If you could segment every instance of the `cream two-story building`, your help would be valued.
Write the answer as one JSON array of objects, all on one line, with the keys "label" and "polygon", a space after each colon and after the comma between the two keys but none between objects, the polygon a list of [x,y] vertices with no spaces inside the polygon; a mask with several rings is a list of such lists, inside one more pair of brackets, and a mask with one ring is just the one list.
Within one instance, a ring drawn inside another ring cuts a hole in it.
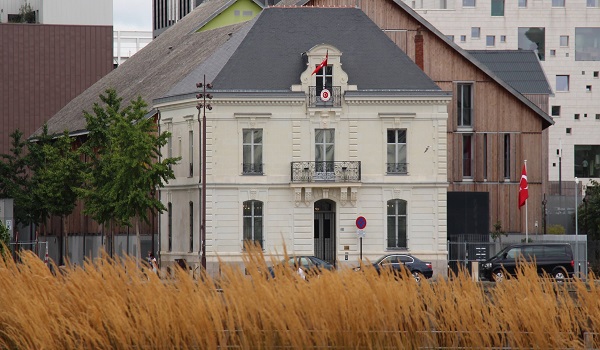
[{"label": "cream two-story building", "polygon": [[[181,156],[181,162],[173,168],[176,178],[160,191],[160,198],[169,210],[160,216],[160,252],[163,265],[183,258],[190,264],[200,264],[202,254],[201,229],[202,180],[206,189],[206,263],[208,272],[216,272],[219,260],[241,265],[245,242],[259,243],[267,256],[282,257],[285,248],[289,254],[314,255],[338,265],[356,265],[360,258],[372,260],[384,254],[401,251],[433,262],[435,274],[445,274],[447,265],[447,105],[451,99],[450,93],[443,91],[358,8],[267,8],[254,20],[230,33],[230,39],[211,53],[187,76],[162,97],[153,100],[153,106],[159,113],[159,128],[173,133],[163,152],[163,156]],[[197,109],[199,82],[212,84],[210,107]],[[205,180],[201,175],[204,112],[206,121]],[[357,226],[357,217],[365,218],[366,224],[361,231]],[[326,59],[326,63],[321,70],[314,71]]]}]

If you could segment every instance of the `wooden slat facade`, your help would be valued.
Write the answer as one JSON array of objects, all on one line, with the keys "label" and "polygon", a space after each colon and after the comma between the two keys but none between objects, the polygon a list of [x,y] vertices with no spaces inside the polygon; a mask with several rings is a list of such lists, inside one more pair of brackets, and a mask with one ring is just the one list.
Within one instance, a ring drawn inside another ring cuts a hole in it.
[{"label": "wooden slat facade", "polygon": [[[456,82],[471,82],[474,86],[474,112],[472,132],[475,140],[474,169],[473,179],[466,180],[462,179],[462,134],[458,132],[456,117],[456,97],[448,107],[448,191],[465,191],[488,192],[490,197],[490,228],[498,220],[506,232],[525,232],[525,208],[518,209],[518,193],[522,165],[526,159],[529,184],[528,217],[528,231],[534,232],[536,219],[542,225],[542,201],[547,181],[547,122],[539,115],[438,36],[426,28],[397,4],[390,0],[311,0],[305,6],[359,6],[411,59],[415,60],[415,37],[418,31],[424,36],[424,70],[443,90],[456,92]],[[510,134],[510,178],[504,179],[504,134]],[[529,96],[534,103],[547,112],[547,96]],[[483,134],[487,134],[487,157],[483,156]],[[484,179],[484,170],[488,174]]]},{"label": "wooden slat facade", "polygon": [[[39,128],[69,102],[113,69],[113,26],[50,25],[2,23],[0,29],[0,153],[10,154],[10,134],[17,129],[21,130],[26,138]],[[98,225],[83,215],[81,203],[67,219],[70,234],[94,234],[100,232]],[[41,233],[60,235],[62,228],[60,218],[55,217],[50,219],[47,226],[41,228]]]}]

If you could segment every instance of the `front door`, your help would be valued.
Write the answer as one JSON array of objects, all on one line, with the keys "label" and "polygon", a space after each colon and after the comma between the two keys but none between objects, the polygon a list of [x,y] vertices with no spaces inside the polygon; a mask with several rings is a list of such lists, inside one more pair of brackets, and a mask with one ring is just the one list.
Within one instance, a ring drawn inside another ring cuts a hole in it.
[{"label": "front door", "polygon": [[318,200],[314,206],[314,244],[315,256],[316,256],[335,265],[336,263],[336,253],[335,220],[335,202],[328,200]]}]

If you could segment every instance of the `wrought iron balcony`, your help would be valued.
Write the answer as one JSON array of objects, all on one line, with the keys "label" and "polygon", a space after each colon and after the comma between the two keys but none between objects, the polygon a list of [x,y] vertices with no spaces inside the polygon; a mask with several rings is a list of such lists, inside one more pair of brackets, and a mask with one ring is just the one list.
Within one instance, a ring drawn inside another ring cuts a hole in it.
[{"label": "wrought iron balcony", "polygon": [[387,174],[406,174],[408,173],[407,169],[408,165],[408,163],[387,163]]},{"label": "wrought iron balcony", "polygon": [[245,175],[263,175],[263,164],[261,163],[243,163],[243,170],[242,174]]},{"label": "wrought iron balcony", "polygon": [[360,182],[361,178],[361,161],[303,161],[299,162],[291,162],[291,183],[316,182],[336,182],[340,183],[349,182]]},{"label": "wrought iron balcony", "polygon": [[330,98],[325,102],[321,97],[321,92],[323,89],[323,87],[311,86],[309,88],[309,98],[308,107],[321,107],[325,108],[332,107],[341,107],[341,86],[334,86],[327,89],[330,90]]}]

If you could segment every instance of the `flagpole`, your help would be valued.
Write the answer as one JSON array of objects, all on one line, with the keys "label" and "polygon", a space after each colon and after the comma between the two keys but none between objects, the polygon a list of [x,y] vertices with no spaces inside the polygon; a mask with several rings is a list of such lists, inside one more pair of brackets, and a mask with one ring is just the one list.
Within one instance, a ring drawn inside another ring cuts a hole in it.
[{"label": "flagpole", "polygon": [[[529,243],[528,238],[528,203],[527,199],[525,202],[526,211],[525,209],[526,223],[526,238],[525,243]],[[527,165],[527,160],[524,160],[525,171],[527,172],[527,168],[526,163]]]}]

